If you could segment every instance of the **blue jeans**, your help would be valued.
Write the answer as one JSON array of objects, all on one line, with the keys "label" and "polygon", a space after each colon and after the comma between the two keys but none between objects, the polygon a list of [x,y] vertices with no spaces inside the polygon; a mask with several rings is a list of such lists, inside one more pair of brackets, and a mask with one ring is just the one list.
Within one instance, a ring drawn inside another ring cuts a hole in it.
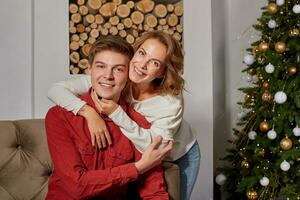
[{"label": "blue jeans", "polygon": [[180,170],[180,200],[189,200],[195,183],[196,181],[199,170],[200,164],[200,156],[201,158],[198,142],[196,141],[189,151],[187,153],[177,160],[172,162],[178,165]]}]

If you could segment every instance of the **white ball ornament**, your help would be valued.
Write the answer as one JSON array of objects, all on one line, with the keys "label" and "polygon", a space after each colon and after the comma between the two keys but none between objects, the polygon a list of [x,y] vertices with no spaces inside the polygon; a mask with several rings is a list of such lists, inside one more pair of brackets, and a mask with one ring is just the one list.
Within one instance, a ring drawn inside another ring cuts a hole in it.
[{"label": "white ball ornament", "polygon": [[287,95],[282,91],[279,91],[278,93],[277,91],[274,97],[276,103],[281,104],[285,103],[287,99]]},{"label": "white ball ornament", "polygon": [[293,130],[293,132],[296,137],[300,136],[300,129],[297,125]]},{"label": "white ball ornament", "polygon": [[300,12],[300,5],[298,4],[297,4],[293,6],[293,11],[295,14],[299,14]]},{"label": "white ball ornament", "polygon": [[290,169],[290,165],[285,159],[280,165],[281,170],[286,171],[288,171]]},{"label": "white ball ornament", "polygon": [[268,186],[270,181],[269,180],[267,177],[264,177],[260,179],[260,184],[265,187]]},{"label": "white ball ornament", "polygon": [[277,134],[275,130],[273,129],[271,130],[269,130],[267,134],[267,136],[270,140],[274,140],[277,136]]},{"label": "white ball ornament", "polygon": [[269,64],[265,66],[265,71],[270,74],[274,72],[275,69],[274,64],[273,66],[270,62]]},{"label": "white ball ornament", "polygon": [[271,19],[270,21],[269,19],[268,26],[269,28],[274,29],[275,28],[277,24],[276,25],[276,21]]},{"label": "white ball ornament", "polygon": [[285,2],[285,0],[276,0],[276,4],[279,6],[283,5]]},{"label": "white ball ornament", "polygon": [[237,118],[240,120],[244,118],[245,117],[247,113],[243,111],[242,111],[237,114]]},{"label": "white ball ornament", "polygon": [[255,60],[253,55],[249,54],[247,54],[246,56],[245,54],[244,60],[243,60],[245,64],[249,65],[253,64]]},{"label": "white ball ornament", "polygon": [[254,131],[250,131],[248,134],[248,138],[251,140],[255,140],[257,135],[258,134]]},{"label": "white ball ornament", "polygon": [[223,174],[218,174],[215,179],[216,183],[219,185],[223,185],[224,184],[226,180],[226,176]]}]

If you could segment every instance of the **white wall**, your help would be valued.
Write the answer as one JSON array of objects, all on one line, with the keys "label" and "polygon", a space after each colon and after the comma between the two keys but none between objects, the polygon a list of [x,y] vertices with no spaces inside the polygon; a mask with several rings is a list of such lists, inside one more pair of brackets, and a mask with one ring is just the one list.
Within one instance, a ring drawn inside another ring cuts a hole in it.
[{"label": "white wall", "polygon": [[0,58],[1,62],[0,69],[0,92],[1,96],[0,101],[0,120],[7,119],[13,119],[32,118],[32,48],[32,0],[10,0],[8,1],[1,1],[0,12],[0,25],[1,29],[0,34]]},{"label": "white wall", "polygon": [[53,104],[47,99],[46,95],[50,85],[57,81],[66,79],[69,75],[68,67],[69,65],[68,36],[68,0],[36,0],[34,7],[34,89],[34,118],[44,118],[47,111]]},{"label": "white wall", "polygon": [[191,199],[196,200],[208,200],[213,199],[213,118],[213,102],[212,63],[212,54],[211,21],[211,0],[184,0],[184,47],[186,52],[185,59],[185,73],[184,77],[187,82],[187,89],[190,94],[185,94],[185,117],[192,125],[198,133],[197,137],[200,145],[201,153],[201,160],[200,173]]}]

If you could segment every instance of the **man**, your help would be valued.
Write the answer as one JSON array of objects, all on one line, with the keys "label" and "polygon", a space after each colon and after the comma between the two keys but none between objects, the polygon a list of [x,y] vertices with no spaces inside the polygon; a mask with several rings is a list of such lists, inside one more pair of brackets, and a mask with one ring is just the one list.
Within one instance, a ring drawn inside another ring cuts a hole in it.
[{"label": "man", "polygon": [[[136,181],[140,196],[144,199],[169,199],[163,177],[163,171],[161,166],[153,167],[160,163],[163,158],[169,153],[172,147],[172,142],[162,149],[158,149],[161,142],[162,138],[156,138],[142,156],[134,147],[134,146],[121,132],[118,126],[105,116],[101,116],[105,121],[114,144],[103,150],[92,147],[88,126],[84,118],[67,111],[62,108],[55,106],[48,111],[46,118],[46,128],[48,145],[50,153],[54,166],[54,171],[49,181],[48,192],[46,199],[52,200],[91,199],[128,199],[127,189],[130,182]],[[133,50],[131,46],[118,37],[107,37],[96,42],[92,49],[91,73],[92,87],[89,93],[80,97],[84,100],[91,106],[95,108],[91,95],[94,90],[98,96],[118,102],[131,118],[138,123],[147,125],[143,117],[131,109],[120,99],[121,93],[125,86],[128,78],[128,64],[133,54]]]}]

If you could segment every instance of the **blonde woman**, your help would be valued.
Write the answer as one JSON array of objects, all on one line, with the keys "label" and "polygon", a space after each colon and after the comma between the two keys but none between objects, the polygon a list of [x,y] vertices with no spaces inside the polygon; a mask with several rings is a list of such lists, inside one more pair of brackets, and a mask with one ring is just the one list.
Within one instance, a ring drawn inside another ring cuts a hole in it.
[{"label": "blonde woman", "polygon": [[[169,140],[173,140],[173,148],[170,154],[164,160],[176,163],[180,169],[180,176],[181,200],[185,200],[189,199],[198,174],[200,163],[200,153],[199,146],[193,134],[189,125],[182,119],[183,115],[183,108],[182,93],[184,85],[184,81],[182,77],[183,67],[183,56],[180,44],[168,34],[160,31],[147,32],[139,38],[134,45],[136,51],[130,63],[129,72],[129,77],[130,81],[127,88],[123,93],[123,97],[135,110],[143,115],[152,126],[147,129],[139,127],[134,121],[130,119],[126,113],[119,105],[112,101],[101,98],[94,95],[94,100],[97,100],[96,107],[101,113],[109,116],[120,128],[122,132],[136,147],[140,152],[144,152],[146,148],[152,141],[155,136],[160,135],[163,137],[163,145]],[[48,93],[48,97],[58,105],[66,109],[82,116],[87,120],[91,136],[92,145],[97,144],[99,148],[104,148],[108,145],[114,145],[103,121],[97,112],[80,100],[77,96],[86,93],[90,87],[91,83],[90,77],[86,75],[74,78],[69,80],[55,83]],[[113,84],[109,82],[99,82],[98,84],[105,89],[110,90],[114,88]],[[107,79],[112,78],[112,75],[107,74]],[[100,63],[97,67],[106,67]]]}]

